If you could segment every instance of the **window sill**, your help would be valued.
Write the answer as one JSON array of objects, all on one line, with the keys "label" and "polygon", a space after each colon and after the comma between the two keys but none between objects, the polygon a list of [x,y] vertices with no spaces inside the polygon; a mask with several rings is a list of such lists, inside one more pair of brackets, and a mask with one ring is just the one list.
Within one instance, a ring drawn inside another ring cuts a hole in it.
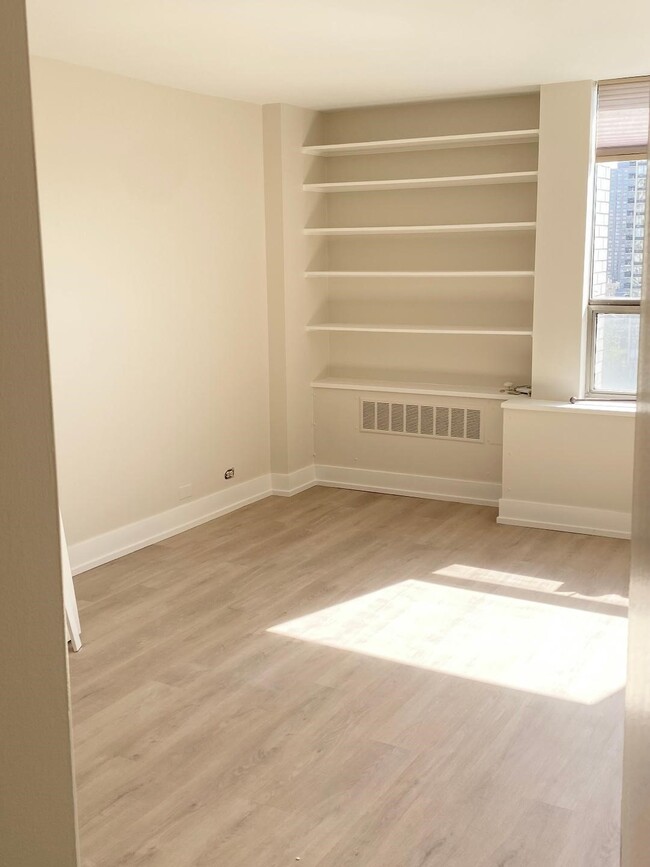
[{"label": "window sill", "polygon": [[592,401],[586,403],[574,404],[567,402],[536,400],[528,398],[512,398],[501,404],[504,410],[536,411],[549,412],[565,412],[582,414],[603,415],[622,417],[636,417],[636,402],[621,402],[612,400]]}]

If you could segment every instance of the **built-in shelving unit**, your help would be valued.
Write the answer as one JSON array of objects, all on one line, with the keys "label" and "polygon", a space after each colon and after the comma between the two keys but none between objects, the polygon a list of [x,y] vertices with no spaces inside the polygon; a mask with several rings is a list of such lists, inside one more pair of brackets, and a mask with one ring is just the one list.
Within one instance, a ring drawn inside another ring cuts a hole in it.
[{"label": "built-in shelving unit", "polygon": [[505,131],[483,132],[464,134],[395,139],[335,144],[313,145],[303,147],[302,152],[306,155],[326,157],[371,154],[383,154],[413,151],[503,145],[536,142],[539,136],[539,129],[506,130]]},{"label": "built-in shelving unit", "polygon": [[482,326],[447,326],[408,324],[401,325],[385,324],[336,323],[317,323],[306,326],[308,331],[334,332],[361,332],[366,333],[442,335],[503,336],[532,336],[532,328],[501,328]]},{"label": "built-in shelving unit", "polygon": [[[530,384],[539,106],[536,94],[491,100],[361,109],[324,115],[318,130],[322,143],[303,145],[307,175],[302,190],[311,196],[305,200],[308,297],[316,301],[316,312],[303,323],[320,360],[326,352],[329,361],[312,383],[325,406],[333,407],[334,391],[384,392],[472,399],[504,400],[503,383]],[[403,123],[404,138],[391,136]]]},{"label": "built-in shelving unit", "polygon": [[407,178],[309,183],[303,184],[303,190],[309,192],[328,193],[385,191],[415,189],[430,189],[450,187],[479,186],[497,184],[532,183],[537,182],[537,171],[519,171],[517,172],[501,172],[480,174],[434,177]]},{"label": "built-in shelving unit", "polygon": [[505,222],[428,225],[378,226],[326,227],[304,228],[304,234],[314,236],[346,236],[403,235],[479,233],[492,232],[535,231],[536,221],[520,221],[518,222]]}]

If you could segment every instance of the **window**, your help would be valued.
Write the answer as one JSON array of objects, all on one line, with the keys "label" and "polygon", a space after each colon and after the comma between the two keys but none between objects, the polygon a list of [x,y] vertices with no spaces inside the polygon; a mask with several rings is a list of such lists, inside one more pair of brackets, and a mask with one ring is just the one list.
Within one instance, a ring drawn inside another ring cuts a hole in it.
[{"label": "window", "polygon": [[643,284],[645,223],[648,163],[646,157],[648,122],[650,118],[650,81],[637,79],[630,82],[606,84],[599,87],[598,102],[591,281],[589,298],[587,390],[592,396],[611,397],[635,397],[639,346],[640,302]]}]

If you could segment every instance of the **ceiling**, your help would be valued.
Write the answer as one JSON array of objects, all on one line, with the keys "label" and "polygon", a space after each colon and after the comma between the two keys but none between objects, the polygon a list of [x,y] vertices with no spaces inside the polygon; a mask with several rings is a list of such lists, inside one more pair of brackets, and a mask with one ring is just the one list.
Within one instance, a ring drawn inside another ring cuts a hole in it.
[{"label": "ceiling", "polygon": [[284,102],[318,109],[527,88],[556,81],[618,77],[650,73],[650,3],[646,0],[625,0],[617,4],[598,0],[330,0],[27,0],[32,53],[193,91],[261,103]]}]

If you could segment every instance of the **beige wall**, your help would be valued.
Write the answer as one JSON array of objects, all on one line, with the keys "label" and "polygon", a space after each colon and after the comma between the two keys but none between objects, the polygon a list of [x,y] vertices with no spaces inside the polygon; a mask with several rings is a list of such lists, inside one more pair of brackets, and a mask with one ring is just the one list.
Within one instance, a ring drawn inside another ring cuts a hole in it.
[{"label": "beige wall", "polygon": [[55,465],[47,342],[34,161],[27,50],[23,0],[9,0],[0,4],[0,115],[3,119],[0,137],[0,393],[2,397],[2,421],[0,425],[0,487],[3,499],[0,515],[0,862],[8,867],[74,867],[77,863],[75,818],[64,627]]},{"label": "beige wall", "polygon": [[39,58],[33,60],[33,91],[47,299],[50,324],[55,420],[62,509],[70,544],[178,506],[180,486],[192,484],[195,499],[225,488],[224,469],[236,467],[235,484],[269,472],[267,313],[265,269],[262,107],[206,97]]},{"label": "beige wall", "polygon": [[305,325],[317,316],[322,304],[322,287],[311,285],[303,275],[323,242],[303,235],[303,228],[312,220],[323,222],[325,203],[322,196],[304,193],[301,186],[315,159],[301,154],[303,143],[319,129],[319,115],[315,112],[291,106],[275,104],[264,106],[264,129],[267,245],[267,272],[269,307],[271,439],[272,471],[277,474],[290,474],[313,464],[312,392],[311,383],[327,364],[327,338],[314,338],[305,331]]}]

